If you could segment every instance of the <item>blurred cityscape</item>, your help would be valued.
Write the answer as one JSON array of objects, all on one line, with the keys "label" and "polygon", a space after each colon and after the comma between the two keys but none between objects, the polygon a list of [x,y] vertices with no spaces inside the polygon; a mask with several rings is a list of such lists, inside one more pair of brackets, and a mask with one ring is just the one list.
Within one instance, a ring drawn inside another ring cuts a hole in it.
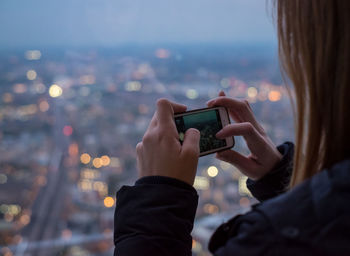
[{"label": "blurred cityscape", "polygon": [[[276,144],[293,139],[293,120],[287,91],[282,84],[275,48],[270,46],[234,46],[223,45],[153,46],[141,47],[136,45],[109,49],[29,49],[0,52],[0,255],[19,255],[113,255],[113,217],[116,200],[115,193],[122,185],[132,185],[137,178],[135,146],[141,140],[155,109],[155,103],[158,98],[164,97],[187,105],[189,109],[202,108],[207,100],[216,97],[220,90],[224,90],[229,96],[246,99],[250,102],[256,116]],[[245,184],[246,179],[233,166],[215,159],[213,155],[200,158],[195,185],[200,197],[193,234],[193,255],[208,255],[207,248],[208,239],[217,226],[232,216],[248,210],[251,204],[256,202],[250,195]],[[246,154],[250,154],[242,139],[236,138],[235,150]]]}]

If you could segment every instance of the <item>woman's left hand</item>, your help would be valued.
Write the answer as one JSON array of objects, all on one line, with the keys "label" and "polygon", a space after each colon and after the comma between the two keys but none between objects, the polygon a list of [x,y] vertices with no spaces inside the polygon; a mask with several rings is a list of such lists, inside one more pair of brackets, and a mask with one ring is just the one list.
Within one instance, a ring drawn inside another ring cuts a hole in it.
[{"label": "woman's left hand", "polygon": [[186,106],[171,102],[165,99],[161,99],[157,101],[157,109],[143,138],[142,142],[138,143],[136,147],[139,177],[150,176],[165,176],[175,178],[183,181],[191,185],[193,185],[198,162],[199,152],[199,144],[200,134],[198,130],[191,128],[186,131],[182,146],[179,141],[179,135],[176,128],[174,120],[174,113],[186,111]]}]

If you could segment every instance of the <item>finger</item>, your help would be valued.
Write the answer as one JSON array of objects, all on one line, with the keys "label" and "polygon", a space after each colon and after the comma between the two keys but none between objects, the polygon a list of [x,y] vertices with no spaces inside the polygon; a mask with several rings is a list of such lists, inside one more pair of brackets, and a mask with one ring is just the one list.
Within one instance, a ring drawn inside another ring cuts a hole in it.
[{"label": "finger", "polygon": [[158,122],[157,121],[157,114],[156,116],[157,112],[155,112],[151,120],[147,130],[150,130],[148,129],[152,128],[156,126]]},{"label": "finger", "polygon": [[184,139],[182,146],[182,154],[185,155],[198,158],[200,149],[199,150],[200,133],[197,129],[191,128],[186,131]]},{"label": "finger", "polygon": [[[233,119],[234,120],[236,121],[234,122],[243,122],[243,120],[239,117],[240,116],[236,114],[234,110],[230,109],[228,110],[230,115]],[[225,97],[226,95],[224,91],[222,90],[221,90],[218,95],[220,97]],[[210,105],[212,105],[211,101],[216,100],[214,99],[207,102],[208,107]]]},{"label": "finger", "polygon": [[157,101],[157,118],[160,123],[166,123],[170,122],[173,123],[173,118],[174,113],[182,112],[186,111],[187,107],[184,105],[172,102],[166,99],[162,98]]},{"label": "finger", "polygon": [[242,123],[230,124],[229,124],[222,128],[216,135],[216,137],[219,139],[223,139],[232,136],[256,136],[258,135],[251,123],[247,122]]},{"label": "finger", "polygon": [[140,142],[136,145],[136,151],[137,155],[140,155],[142,152],[143,148],[143,144],[144,143]]},{"label": "finger", "polygon": [[253,167],[254,163],[247,157],[233,150],[227,150],[216,153],[216,157],[218,159],[229,163],[241,170],[248,170]]},{"label": "finger", "polygon": [[245,104],[244,101],[238,99],[222,96],[215,98],[207,102],[208,105],[212,107],[215,106],[223,106],[229,108],[233,108],[238,109],[236,108],[241,108],[245,107],[244,104]]},{"label": "finger", "polygon": [[137,163],[138,177],[141,177],[142,175],[141,170],[143,170],[142,166],[143,158],[142,160],[143,156],[143,146],[142,142],[139,142],[136,146],[137,159]]},{"label": "finger", "polygon": [[219,96],[226,96],[224,92],[224,91],[221,90],[219,93]]},{"label": "finger", "polygon": [[219,139],[223,139],[228,137],[237,136],[243,136],[243,137],[247,143],[247,146],[254,155],[256,152],[260,152],[266,148],[266,144],[265,141],[252,124],[248,122],[243,123],[231,124],[230,124],[226,126],[217,133],[216,136]]},{"label": "finger", "polygon": [[170,101],[169,101],[172,106],[174,113],[178,113],[185,112],[187,110],[187,106],[185,105]]},{"label": "finger", "polygon": [[187,106],[179,103],[174,102],[164,98],[162,98],[157,101],[157,105],[160,104],[164,103],[164,102],[171,105],[172,109],[173,109],[173,113],[178,113],[185,112],[187,108]]},{"label": "finger", "polygon": [[259,133],[263,134],[264,130],[260,125],[256,119],[248,102],[244,100],[240,100],[232,98],[220,96],[212,100],[207,103],[209,107],[218,106],[223,106],[229,109],[230,114],[233,119],[237,122],[250,122],[256,128]]},{"label": "finger", "polygon": [[[218,95],[220,97],[222,97],[226,96],[225,92],[222,90],[221,89]],[[206,103],[209,108],[209,103],[215,99],[211,99],[213,100],[210,100]]]}]

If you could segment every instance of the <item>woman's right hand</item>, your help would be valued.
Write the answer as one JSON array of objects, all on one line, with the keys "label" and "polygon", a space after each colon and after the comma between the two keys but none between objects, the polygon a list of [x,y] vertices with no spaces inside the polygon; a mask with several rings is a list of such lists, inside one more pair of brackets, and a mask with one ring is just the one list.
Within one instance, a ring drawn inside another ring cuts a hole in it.
[{"label": "woman's right hand", "polygon": [[228,109],[230,116],[235,122],[226,126],[216,134],[216,137],[221,139],[234,136],[242,136],[246,142],[251,154],[247,156],[241,154],[234,150],[227,150],[216,153],[216,157],[219,159],[232,164],[238,168],[243,174],[253,180],[257,180],[261,178],[273,169],[274,166],[281,161],[282,156],[264,130],[260,124],[256,120],[248,102],[245,100],[241,100],[230,98],[225,96],[224,92],[220,92],[218,98],[211,100],[207,103],[208,107],[221,106],[225,107]]}]

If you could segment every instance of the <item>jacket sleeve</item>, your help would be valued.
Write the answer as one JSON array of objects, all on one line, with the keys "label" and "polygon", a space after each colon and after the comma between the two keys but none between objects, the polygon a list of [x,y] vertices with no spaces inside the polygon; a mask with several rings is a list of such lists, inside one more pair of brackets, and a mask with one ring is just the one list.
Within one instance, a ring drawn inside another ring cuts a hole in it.
[{"label": "jacket sleeve", "polygon": [[264,201],[274,197],[285,192],[288,188],[290,179],[292,174],[293,166],[294,145],[290,142],[286,142],[277,147],[279,151],[283,156],[282,160],[277,165],[273,170],[266,175],[260,179],[256,181],[249,179],[247,181],[247,187],[255,198],[256,198],[260,201]]},{"label": "jacket sleeve", "polygon": [[198,202],[198,195],[195,189],[186,183],[176,179],[158,176],[150,176],[139,179],[134,186],[123,186],[117,193],[117,201],[114,220],[114,230],[115,256],[134,255],[160,255],[164,256],[181,255],[191,255],[192,243],[191,233]]},{"label": "jacket sleeve", "polygon": [[[219,226],[212,236],[209,242],[208,247],[209,250],[213,255],[218,256],[233,255],[231,256],[240,255],[252,256],[259,255],[271,255],[271,250],[275,250],[277,241],[270,223],[260,212],[254,210],[242,215],[238,215],[227,222]],[[283,255],[283,253],[277,254],[272,255]]]}]

